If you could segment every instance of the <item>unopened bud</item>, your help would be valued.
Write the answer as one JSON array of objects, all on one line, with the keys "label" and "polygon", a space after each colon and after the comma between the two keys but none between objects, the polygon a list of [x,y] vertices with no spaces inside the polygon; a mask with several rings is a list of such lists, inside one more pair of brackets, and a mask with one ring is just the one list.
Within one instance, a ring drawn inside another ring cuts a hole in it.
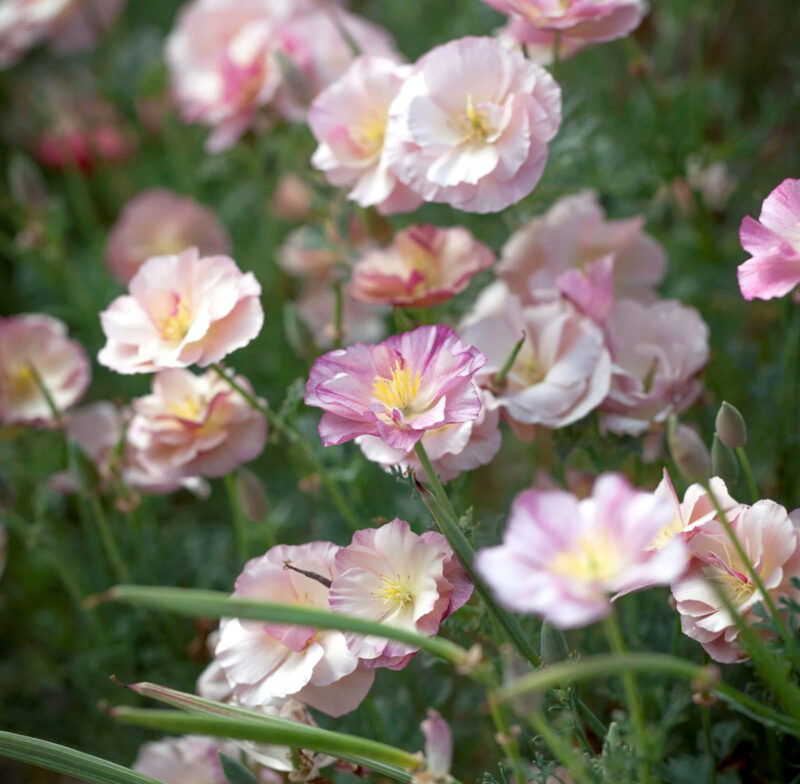
[{"label": "unopened bud", "polygon": [[746,424],[742,415],[738,409],[727,402],[723,402],[718,412],[715,423],[716,431],[720,439],[724,445],[732,449],[746,446],[747,442],[747,431]]},{"label": "unopened bud", "polygon": [[253,522],[260,522],[266,517],[268,509],[268,498],[262,483],[254,473],[248,469],[241,467],[236,471],[236,489],[242,509],[247,518]]},{"label": "unopened bud", "polygon": [[678,470],[687,481],[706,481],[711,475],[711,459],[709,451],[705,444],[697,433],[686,425],[678,424],[672,421],[668,431],[668,443],[670,452]]},{"label": "unopened bud", "polygon": [[540,634],[540,652],[543,663],[547,665],[551,665],[566,660],[569,654],[567,642],[563,632],[559,629],[546,622],[543,622]]},{"label": "unopened bud", "polygon": [[301,106],[305,107],[309,105],[313,96],[312,88],[307,76],[293,60],[282,51],[277,51],[276,56],[284,90],[291,100]]},{"label": "unopened bud", "polygon": [[721,478],[728,485],[734,484],[738,478],[738,464],[733,453],[730,448],[723,443],[718,434],[715,434],[713,438],[711,453],[712,474]]}]

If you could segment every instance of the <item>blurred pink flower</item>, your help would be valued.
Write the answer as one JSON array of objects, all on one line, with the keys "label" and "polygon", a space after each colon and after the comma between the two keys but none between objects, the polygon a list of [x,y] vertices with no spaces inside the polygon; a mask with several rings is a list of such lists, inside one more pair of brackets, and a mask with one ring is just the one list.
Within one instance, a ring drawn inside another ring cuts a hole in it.
[{"label": "blurred pink flower", "polygon": [[146,743],[140,748],[132,769],[166,784],[228,784],[219,757],[220,750],[235,759],[239,756],[235,745],[229,741],[220,741],[212,738],[196,736],[185,736],[176,738],[172,737],[157,741]]},{"label": "blurred pink flower", "polygon": [[154,188],[142,192],[126,203],[108,236],[106,247],[106,261],[113,275],[124,283],[128,283],[144,261],[151,257],[179,253],[189,247],[197,247],[201,255],[229,254],[231,246],[231,240],[226,230],[212,210],[191,199],[162,188]]},{"label": "blurred pink flower", "polygon": [[554,428],[562,427],[578,420],[600,405],[608,393],[611,377],[611,360],[602,331],[592,320],[583,316],[567,301],[560,300],[524,307],[501,281],[485,289],[459,330],[463,339],[474,344],[487,355],[488,361],[479,376],[479,383],[491,389],[492,379],[509,357],[521,336],[525,338],[501,388],[493,390],[492,405],[501,408],[512,422],[522,426],[539,424]]},{"label": "blurred pink flower", "polygon": [[[412,532],[407,521],[395,519],[380,528],[357,531],[350,545],[339,550],[335,557],[335,572],[331,586],[329,600],[331,609],[349,615],[365,618],[428,637],[436,635],[442,620],[464,604],[471,596],[472,586],[443,536],[435,531],[420,536]],[[403,668],[419,649],[407,644],[372,636],[345,633],[349,650],[372,667]]]},{"label": "blurred pink flower", "polygon": [[660,550],[651,549],[653,541],[674,516],[671,505],[666,499],[635,489],[621,474],[603,474],[596,480],[591,497],[581,500],[564,491],[527,490],[515,498],[502,545],[478,551],[476,566],[503,605],[514,611],[536,613],[553,625],[563,628],[583,627],[606,617],[616,596],[653,585],[668,584],[681,575],[686,566],[686,548],[681,538],[675,538]]},{"label": "blurred pink flower", "polygon": [[[428,431],[423,435],[422,443],[440,480],[445,483],[465,471],[470,471],[490,462],[500,450],[502,437],[499,426],[499,409],[491,404],[491,394],[484,390],[480,391],[482,406],[478,419]],[[403,451],[388,446],[381,438],[365,435],[355,439],[365,456],[388,471],[397,466],[405,472],[411,468],[422,482],[429,480],[414,451]]]},{"label": "blurred pink flower", "polygon": [[324,446],[340,444],[361,435],[376,435],[395,448],[408,451],[429,431],[446,425],[475,420],[480,415],[481,403],[473,377],[486,361],[485,356],[472,346],[463,344],[452,329],[442,326],[426,326],[390,338],[378,345],[356,344],[345,349],[332,351],[317,359],[311,369],[305,396],[305,404],[325,410],[318,427]]},{"label": "blurred pink flower", "polygon": [[270,200],[270,206],[273,213],[281,219],[286,221],[297,222],[305,221],[310,217],[313,198],[313,191],[311,187],[304,179],[294,172],[288,171],[280,175]]},{"label": "blurred pink flower", "polygon": [[[358,658],[349,651],[343,632],[224,618],[216,655],[237,701],[249,707],[267,706],[276,699],[292,696],[329,715],[339,716],[356,708],[366,695],[374,680],[374,671],[359,665]],[[265,555],[248,562],[236,582],[233,596],[328,609],[329,582],[334,576],[334,559],[339,548],[327,542],[312,542],[298,546],[279,545],[270,549]],[[311,572],[320,579],[300,573],[296,570]]]},{"label": "blurred pink flower", "polygon": [[[714,517],[700,526],[688,542],[690,565],[685,575],[673,584],[672,588],[684,633],[701,644],[708,654],[716,661],[727,663],[742,661],[748,657],[738,644],[739,631],[733,619],[717,595],[715,586],[725,592],[741,616],[750,623],[757,623],[761,620],[751,612],[763,599],[720,522]],[[791,595],[798,599],[798,590],[791,585],[791,578],[800,577],[800,539],[798,533],[800,513],[796,511],[789,515],[784,507],[768,500],[762,500],[750,507],[739,507],[728,519],[770,596],[778,602],[779,597]]]},{"label": "blurred pink flower", "polygon": [[653,425],[664,423],[670,415],[684,411],[698,397],[703,387],[697,377],[709,360],[709,330],[698,311],[675,301],[665,299],[648,305],[626,299],[616,303],[607,324],[614,365],[611,390],[602,407],[604,427],[612,432],[640,436]]},{"label": "blurred pink flower", "polygon": [[[186,369],[163,370],[154,376],[151,394],[134,400],[132,404],[134,414],[127,431],[128,442],[138,453],[140,462],[153,474],[167,478],[196,476],[217,477],[227,474],[238,466],[255,458],[263,451],[267,436],[266,419],[212,369],[199,376]],[[236,376],[235,381],[253,395],[252,388],[245,377]]]},{"label": "blurred pink flower", "polygon": [[610,256],[613,258],[611,287],[614,297],[633,299],[648,302],[656,298],[654,287],[660,283],[666,272],[667,260],[664,249],[643,230],[644,220],[641,216],[619,220],[607,220],[595,192],[587,190],[558,200],[544,215],[535,218],[513,234],[503,249],[497,271],[499,276],[507,282],[512,291],[528,303],[558,298],[562,293],[572,298],[576,282],[582,277],[591,284],[591,276],[604,272],[594,266]]},{"label": "blurred pink flower", "polygon": [[647,11],[646,0],[483,0],[489,5],[505,13],[518,15],[528,23],[545,30],[558,31],[567,37],[573,37],[595,42],[607,41],[626,36],[639,25]]},{"label": "blurred pink flower", "polygon": [[319,144],[312,158],[312,165],[324,173],[330,183],[337,186],[353,186],[348,196],[363,207],[374,206],[382,213],[405,212],[415,209],[422,200],[398,182],[389,167],[384,150],[384,144],[389,108],[411,67],[391,59],[376,57],[361,57],[354,61],[343,75],[320,93],[312,103],[308,116],[308,123]]},{"label": "blurred pink flower", "polygon": [[743,249],[752,257],[738,267],[738,280],[743,297],[748,300],[756,298],[769,299],[786,295],[800,282],[800,179],[785,179],[764,201],[758,222],[747,215],[743,220],[740,229],[740,238]]},{"label": "blurred pink flower", "polygon": [[453,755],[453,742],[452,733],[448,724],[435,709],[429,709],[426,719],[422,721],[420,726],[425,740],[425,758],[426,768],[422,775],[415,776],[414,780],[415,784],[422,784],[426,782],[447,781],[449,778]]},{"label": "blurred pink flower", "polygon": [[369,251],[353,266],[350,288],[351,295],[359,301],[410,307],[429,307],[447,300],[465,289],[474,275],[491,265],[496,259],[488,246],[476,240],[469,230],[463,227],[441,228],[427,224],[413,226],[397,233],[391,247]]},{"label": "blurred pink flower", "polygon": [[53,51],[61,53],[70,53],[93,48],[99,39],[114,23],[124,8],[126,0],[68,0],[68,8],[60,17],[50,36],[50,45]]},{"label": "blurred pink flower", "polygon": [[[512,47],[521,46],[528,59],[540,65],[551,65],[553,60],[556,32],[540,28],[517,16],[512,16],[504,26],[497,32],[497,36],[505,45]],[[559,60],[565,60],[576,54],[588,45],[588,41],[562,35],[559,47]]]},{"label": "blurred pink flower", "polygon": [[54,416],[37,380],[37,375],[51,397],[57,410],[62,413],[77,402],[87,389],[91,378],[91,366],[85,351],[79,343],[68,338],[66,324],[54,318],[43,314],[24,314],[0,319],[0,421],[6,424],[54,424]]},{"label": "blurred pink flower", "polygon": [[561,90],[545,69],[526,60],[519,51],[510,51],[500,42],[491,38],[467,37],[437,47],[417,62],[391,106],[385,144],[387,160],[396,177],[427,202],[444,202],[468,212],[497,212],[520,200],[534,189],[544,169],[548,153],[547,143],[555,136],[561,121]]},{"label": "blurred pink flower", "polygon": [[196,248],[190,248],[177,255],[155,256],[145,262],[129,282],[129,294],[117,297],[99,317],[108,342],[97,357],[100,363],[122,374],[153,372],[162,369],[197,364],[202,367],[218,362],[231,352],[248,344],[260,331],[263,324],[263,312],[260,301],[261,287],[252,272],[242,273],[231,258],[222,255],[201,257]]}]

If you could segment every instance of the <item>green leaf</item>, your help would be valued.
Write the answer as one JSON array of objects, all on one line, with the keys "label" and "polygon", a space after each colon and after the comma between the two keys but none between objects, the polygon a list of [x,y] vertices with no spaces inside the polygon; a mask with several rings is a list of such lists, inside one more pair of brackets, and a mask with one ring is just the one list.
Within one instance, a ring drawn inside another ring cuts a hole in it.
[{"label": "green leaf", "polygon": [[227,780],[228,784],[259,784],[254,775],[240,762],[228,756],[220,751],[219,755],[223,771]]},{"label": "green leaf", "polygon": [[47,770],[74,777],[90,784],[162,784],[157,780],[106,760],[63,746],[39,739],[7,732],[0,731],[0,755]]}]

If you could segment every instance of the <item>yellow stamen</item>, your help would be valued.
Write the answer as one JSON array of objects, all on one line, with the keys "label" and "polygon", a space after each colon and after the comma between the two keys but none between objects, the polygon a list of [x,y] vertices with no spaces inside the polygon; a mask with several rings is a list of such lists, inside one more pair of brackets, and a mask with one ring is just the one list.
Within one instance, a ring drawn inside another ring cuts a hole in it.
[{"label": "yellow stamen", "polygon": [[399,604],[401,609],[414,601],[414,596],[410,587],[410,576],[404,578],[399,575],[389,576],[383,575],[381,578],[382,587],[374,593],[385,602],[389,604]]},{"label": "yellow stamen", "polygon": [[587,581],[594,580],[604,580],[612,577],[619,571],[619,556],[618,549],[608,537],[602,534],[593,536],[584,536],[576,542],[572,549],[558,554],[551,564],[550,571],[556,574]]},{"label": "yellow stamen", "polygon": [[38,387],[35,375],[29,364],[23,364],[12,369],[8,376],[9,392],[11,398],[18,400],[30,398],[34,394],[38,393]]},{"label": "yellow stamen", "polygon": [[364,155],[370,156],[379,153],[383,147],[387,122],[387,117],[375,115],[369,118],[358,129],[354,131],[353,138],[356,143],[361,149]]},{"label": "yellow stamen", "polygon": [[187,395],[178,403],[172,406],[172,413],[183,419],[192,420],[197,420],[202,411],[205,409],[205,403],[201,400]]},{"label": "yellow stamen", "polygon": [[466,136],[466,141],[475,141],[484,142],[490,136],[493,131],[490,125],[488,116],[486,111],[476,108],[472,94],[467,94],[467,104],[465,114],[463,115],[462,128]]},{"label": "yellow stamen", "polygon": [[413,376],[410,367],[401,367],[398,359],[389,379],[379,376],[375,376],[373,388],[373,393],[384,406],[389,410],[397,409],[404,413],[411,407],[417,396],[421,383],[421,378],[418,370]]},{"label": "yellow stamen", "polygon": [[161,327],[161,334],[164,339],[169,341],[180,342],[186,337],[192,322],[192,318],[190,310],[182,300],[178,298],[171,314],[162,320]]}]

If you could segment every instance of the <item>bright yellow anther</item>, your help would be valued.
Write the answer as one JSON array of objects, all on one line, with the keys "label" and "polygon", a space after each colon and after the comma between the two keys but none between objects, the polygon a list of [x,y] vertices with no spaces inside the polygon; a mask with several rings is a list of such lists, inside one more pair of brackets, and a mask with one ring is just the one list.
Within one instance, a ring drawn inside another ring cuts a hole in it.
[{"label": "bright yellow anther", "polygon": [[619,571],[619,553],[618,548],[606,535],[585,536],[578,540],[573,548],[558,554],[553,561],[550,567],[550,572],[564,576],[584,580],[604,580],[612,577]]},{"label": "bright yellow anther", "polygon": [[399,409],[401,412],[405,412],[411,407],[417,396],[421,383],[421,378],[418,370],[413,376],[410,367],[401,367],[398,359],[389,379],[377,375],[374,380],[373,393],[378,400],[389,410]]},{"label": "bright yellow anther", "polygon": [[189,309],[182,300],[178,299],[175,304],[173,311],[170,315],[163,319],[161,326],[161,335],[165,340],[179,342],[183,340],[188,332],[191,325],[192,319]]},{"label": "bright yellow anther", "polygon": [[381,578],[382,587],[375,594],[386,603],[393,604],[399,604],[401,609],[414,601],[414,597],[410,587],[410,581],[408,577],[404,578],[398,575],[390,576],[383,575]]}]

